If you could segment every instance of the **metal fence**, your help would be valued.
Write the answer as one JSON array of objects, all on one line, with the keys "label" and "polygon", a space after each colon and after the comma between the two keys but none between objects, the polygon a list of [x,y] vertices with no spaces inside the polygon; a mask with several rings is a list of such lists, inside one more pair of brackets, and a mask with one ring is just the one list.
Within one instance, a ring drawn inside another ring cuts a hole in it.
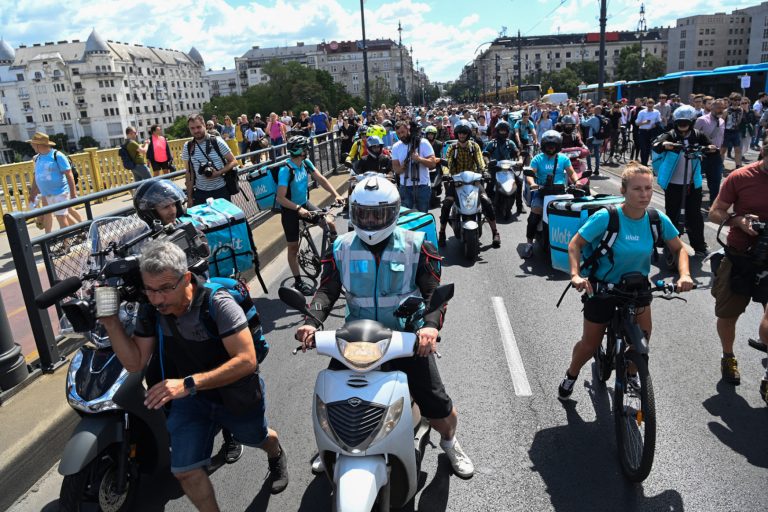
[{"label": "metal fence", "polygon": [[[140,183],[131,183],[79,197],[71,201],[29,211],[20,211],[4,214],[4,222],[23,298],[39,358],[37,365],[45,372],[53,372],[63,361],[63,355],[79,345],[79,340],[72,345],[62,343],[65,337],[55,333],[48,310],[37,309],[34,299],[44,290],[35,257],[36,251],[40,251],[48,282],[52,285],[66,278],[79,275],[89,254],[89,249],[86,245],[87,234],[93,219],[93,204],[104,201],[107,197],[128,193],[138,187]],[[241,193],[234,195],[232,201],[244,211],[252,230],[274,214],[269,210],[258,210],[247,176],[254,171],[274,165],[287,158],[284,144],[237,156],[238,160],[245,161],[255,157],[257,163],[250,163],[240,166],[238,172]],[[76,206],[84,206],[87,219],[80,223],[51,233],[31,238],[28,223],[35,218],[61,209]],[[337,170],[339,142],[335,132],[312,137],[309,158],[320,172],[327,176]],[[108,212],[108,216],[136,216],[133,207]],[[177,179],[184,176],[184,170],[161,177],[165,179]],[[57,304],[57,317],[61,318],[61,312]]]}]

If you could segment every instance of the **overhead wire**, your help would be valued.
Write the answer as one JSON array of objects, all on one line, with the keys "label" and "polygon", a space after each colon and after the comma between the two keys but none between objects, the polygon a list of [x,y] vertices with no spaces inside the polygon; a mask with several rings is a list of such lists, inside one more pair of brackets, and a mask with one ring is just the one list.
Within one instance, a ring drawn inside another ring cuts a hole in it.
[{"label": "overhead wire", "polygon": [[531,32],[540,24],[546,19],[550,17],[553,14],[561,7],[565,4],[567,0],[560,0],[559,4],[537,22],[527,31],[523,34],[521,35],[527,35]]}]

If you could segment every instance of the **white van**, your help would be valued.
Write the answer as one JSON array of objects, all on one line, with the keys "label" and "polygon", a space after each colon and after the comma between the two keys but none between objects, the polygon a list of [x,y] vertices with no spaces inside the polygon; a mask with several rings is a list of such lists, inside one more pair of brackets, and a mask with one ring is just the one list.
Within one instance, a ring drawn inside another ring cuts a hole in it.
[{"label": "white van", "polygon": [[568,99],[568,93],[560,93],[556,92],[556,93],[547,94],[542,97],[541,101],[547,103],[555,104],[559,105],[560,104],[567,103]]}]

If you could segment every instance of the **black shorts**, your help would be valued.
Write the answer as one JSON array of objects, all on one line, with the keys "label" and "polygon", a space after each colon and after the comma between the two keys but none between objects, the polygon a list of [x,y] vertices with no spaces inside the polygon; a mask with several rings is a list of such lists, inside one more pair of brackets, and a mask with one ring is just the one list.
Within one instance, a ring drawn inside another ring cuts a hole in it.
[{"label": "black shorts", "polygon": [[[581,297],[584,305],[583,313],[584,319],[597,324],[609,324],[617,307],[622,303],[621,299],[615,297],[595,296],[590,298],[585,294]],[[649,307],[651,300],[649,296],[648,298],[637,301],[637,307]],[[596,283],[592,283],[594,288]]]},{"label": "black shorts", "polygon": [[[297,242],[299,238],[299,217],[297,211],[281,208],[281,222],[285,235],[286,240],[288,243]],[[310,202],[308,202],[301,206],[301,207],[309,211],[315,211],[320,209]]]},{"label": "black shorts", "polygon": [[[406,374],[411,396],[419,407],[422,416],[429,419],[442,419],[448,417],[453,409],[452,401],[445,391],[434,356],[424,357],[414,356],[410,358],[395,359],[389,363],[390,369],[400,371]],[[332,360],[328,369],[335,370],[347,369],[340,361]]]}]

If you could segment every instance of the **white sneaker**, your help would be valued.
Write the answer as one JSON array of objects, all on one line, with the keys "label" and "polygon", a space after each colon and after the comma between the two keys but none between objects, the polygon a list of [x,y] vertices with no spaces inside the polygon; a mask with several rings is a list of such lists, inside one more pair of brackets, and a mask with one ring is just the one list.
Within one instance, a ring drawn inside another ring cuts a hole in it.
[{"label": "white sneaker", "polygon": [[470,479],[474,474],[474,466],[470,458],[465,454],[458,441],[455,441],[453,447],[448,448],[441,443],[441,447],[448,457],[451,463],[454,473],[459,477],[463,479]]}]

